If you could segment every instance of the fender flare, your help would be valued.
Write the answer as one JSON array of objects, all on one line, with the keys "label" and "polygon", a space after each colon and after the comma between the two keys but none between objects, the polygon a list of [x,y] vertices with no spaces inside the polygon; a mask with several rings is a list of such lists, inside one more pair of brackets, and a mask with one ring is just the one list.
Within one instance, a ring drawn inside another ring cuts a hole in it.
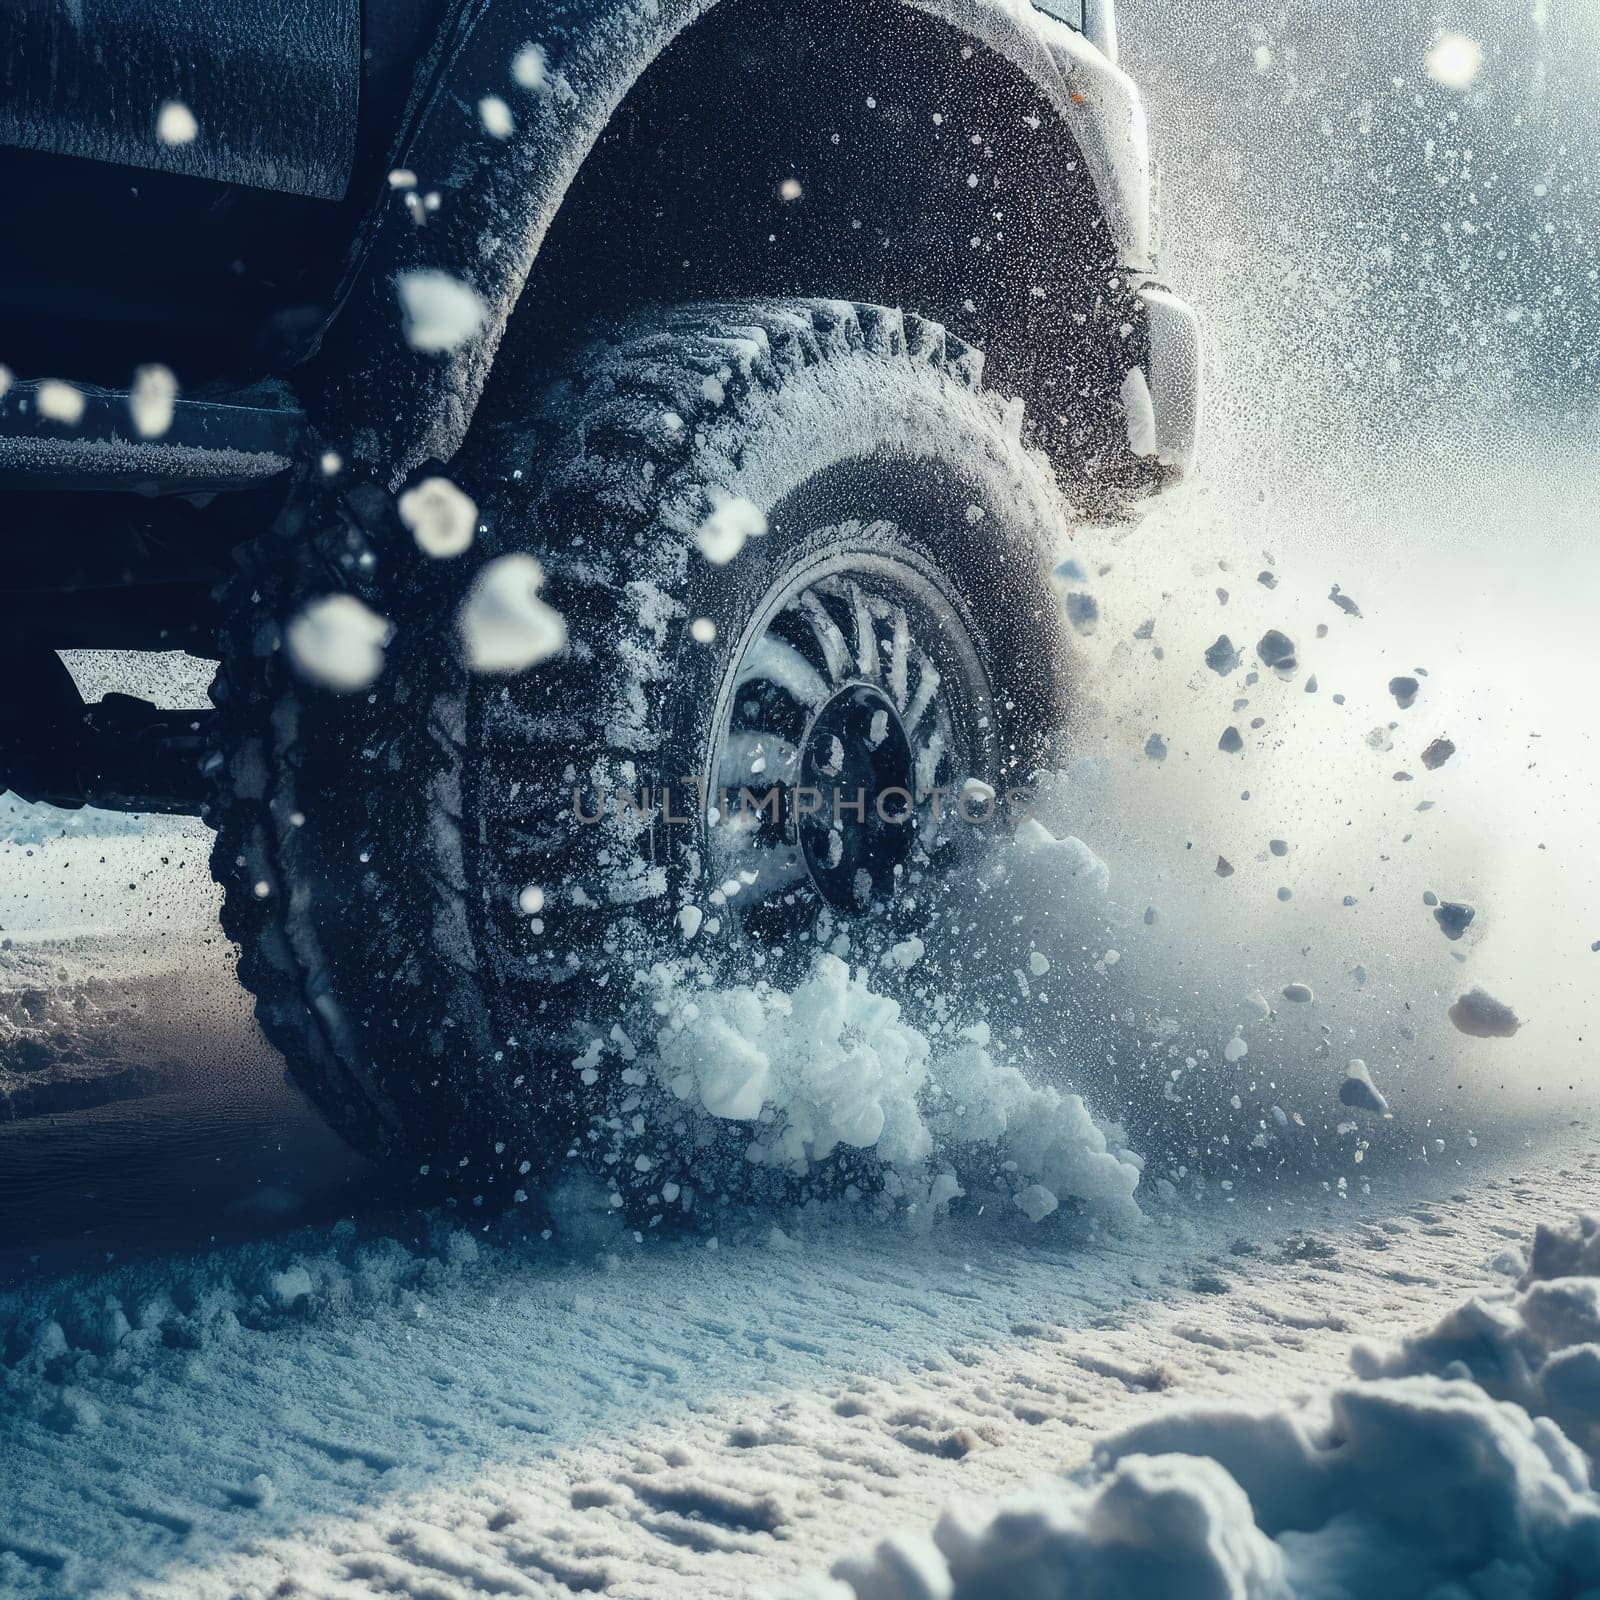
[{"label": "fender flare", "polygon": [[[523,7],[479,2],[462,8],[438,75],[413,122],[400,164],[416,177],[416,195],[439,194],[438,208],[419,226],[402,191],[385,191],[369,219],[304,390],[314,419],[351,457],[393,486],[429,458],[447,461],[460,449],[512,312],[566,195],[623,99],[667,47],[714,6],[741,0],[603,0],[530,28]],[[1088,40],[1022,0],[898,0],[944,23],[1004,60],[1032,83],[1060,117],[1081,150],[1122,262],[1132,274],[1151,271],[1148,137],[1142,104],[1132,81]],[[396,288],[403,274],[432,269],[469,283],[484,303],[483,325],[474,337],[442,355],[415,351],[407,341]],[[531,91],[513,82],[512,60],[533,45],[548,65],[543,87]],[[511,109],[514,128],[503,140],[486,131],[478,106],[493,94]]]}]

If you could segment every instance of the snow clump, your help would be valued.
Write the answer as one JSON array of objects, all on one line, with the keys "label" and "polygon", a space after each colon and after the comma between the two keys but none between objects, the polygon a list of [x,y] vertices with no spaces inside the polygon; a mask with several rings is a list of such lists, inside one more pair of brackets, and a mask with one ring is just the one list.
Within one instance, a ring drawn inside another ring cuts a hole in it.
[{"label": "snow clump", "polygon": [[397,502],[399,515],[424,553],[437,559],[448,559],[464,553],[473,544],[478,514],[476,503],[447,478],[436,476],[424,480],[402,493]]},{"label": "snow clump", "polygon": [[1459,1031],[1469,1036],[1481,1038],[1510,1038],[1520,1030],[1522,1023],[1515,1011],[1492,996],[1480,987],[1476,987],[1459,997],[1449,1011],[1449,1019]]},{"label": "snow clump", "polygon": [[514,82],[522,89],[536,93],[545,92],[549,87],[549,76],[546,52],[539,44],[529,43],[518,50],[511,63],[511,72]]},{"label": "snow clump", "polygon": [[333,594],[310,602],[288,626],[285,641],[292,663],[306,679],[339,693],[356,693],[371,686],[384,670],[385,650],[395,633],[391,623],[350,594]]},{"label": "snow clump", "polygon": [[1122,1145],[1119,1130],[1100,1126],[1080,1096],[1030,1082],[1022,1071],[995,1060],[991,1028],[982,1022],[954,1033],[950,1044],[936,1050],[928,1036],[907,1021],[897,1000],[875,991],[839,957],[823,953],[791,994],[766,985],[702,990],[681,985],[677,973],[657,968],[658,1012],[666,1019],[656,1038],[655,1077],[675,1098],[716,1119],[752,1125],[747,1161],[800,1175],[841,1147],[872,1150],[882,1163],[918,1178],[935,1153],[947,1165],[963,1151],[973,1167],[999,1167],[1023,1212],[1039,1221],[1071,1196],[1119,1226],[1135,1227],[1142,1216],[1134,1199],[1143,1163]]},{"label": "snow clump", "polygon": [[713,510],[700,527],[696,536],[698,546],[706,560],[714,565],[726,565],[740,553],[749,539],[765,535],[769,524],[765,513],[751,501],[743,497],[723,496],[716,500]]},{"label": "snow clump", "polygon": [[189,107],[181,101],[168,100],[160,107],[156,122],[156,135],[161,143],[169,147],[177,147],[191,143],[198,135],[198,123]]},{"label": "snow clump", "polygon": [[1475,40],[1458,32],[1440,31],[1425,59],[1425,66],[1429,77],[1444,87],[1460,90],[1468,88],[1480,74],[1484,59],[1483,47]]},{"label": "snow clump", "polygon": [[69,426],[76,426],[82,419],[86,403],[84,393],[74,386],[59,380],[48,380],[39,385],[36,397],[37,408],[41,417]]},{"label": "snow clump", "polygon": [[567,643],[567,626],[561,614],[537,597],[544,580],[544,571],[535,557],[514,553],[484,565],[459,612],[459,631],[464,657],[472,671],[506,676],[519,673],[560,652]]},{"label": "snow clump", "polygon": [[515,122],[511,111],[504,99],[497,95],[490,94],[481,98],[478,103],[479,118],[486,133],[498,140],[504,140],[510,137],[515,130]]},{"label": "snow clump", "polygon": [[129,400],[130,410],[136,431],[143,438],[150,439],[163,437],[170,428],[178,395],[177,380],[169,368],[160,364],[147,364],[137,368]]},{"label": "snow clump", "polygon": [[484,325],[487,313],[483,300],[474,289],[448,273],[421,268],[400,274],[396,284],[405,320],[405,335],[413,349],[426,354],[442,354],[454,351],[474,337]]},{"label": "snow clump", "polygon": [[1379,1115],[1387,1115],[1389,1109],[1387,1099],[1376,1086],[1364,1061],[1360,1059],[1352,1059],[1347,1066],[1345,1078],[1341,1086],[1339,1096],[1340,1103],[1351,1108],[1367,1110]]},{"label": "snow clump", "polygon": [[658,1040],[659,1075],[673,1094],[717,1118],[755,1123],[769,1106],[782,1113],[758,1129],[747,1154],[754,1163],[804,1170],[808,1162],[825,1160],[839,1145],[876,1150],[889,1164],[917,1165],[931,1153],[931,1139],[916,1102],[928,1078],[929,1045],[926,1037],[903,1021],[898,1002],[875,993],[838,958],[824,954],[793,994],[742,986],[680,998]]}]

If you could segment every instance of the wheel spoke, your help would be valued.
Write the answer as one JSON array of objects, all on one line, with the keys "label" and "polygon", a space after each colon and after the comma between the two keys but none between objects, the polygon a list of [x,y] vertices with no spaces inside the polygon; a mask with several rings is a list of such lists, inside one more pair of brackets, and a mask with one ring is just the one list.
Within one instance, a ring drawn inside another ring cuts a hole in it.
[{"label": "wheel spoke", "polygon": [[934,789],[939,765],[946,752],[946,744],[942,732],[935,730],[924,744],[916,749],[914,769],[919,793],[925,793]]},{"label": "wheel spoke", "polygon": [[806,616],[825,658],[829,675],[835,684],[844,681],[851,674],[851,655],[846,639],[821,600],[808,589],[800,597]]},{"label": "wheel spoke", "polygon": [[911,645],[908,621],[903,607],[895,606],[893,620],[893,638],[888,679],[890,692],[897,708],[904,713],[907,703]]},{"label": "wheel spoke", "polygon": [[732,919],[764,943],[788,947],[808,929],[820,903],[850,916],[892,899],[906,872],[955,838],[948,794],[936,822],[925,799],[903,820],[877,812],[871,798],[905,790],[916,799],[952,782],[952,773],[984,768],[947,693],[967,680],[956,621],[914,584],[892,582],[874,565],[858,572],[836,568],[790,590],[781,608],[772,610],[735,673],[733,703],[713,762],[721,795],[708,861],[708,888],[726,898]]},{"label": "wheel spoke", "polygon": [[942,683],[940,674],[930,661],[924,661],[915,697],[904,715],[904,722],[908,733],[913,735],[937,695]]},{"label": "wheel spoke", "polygon": [[848,581],[846,587],[852,610],[855,637],[857,665],[862,676],[870,680],[876,680],[880,672],[878,643],[875,627],[865,595],[854,581]]},{"label": "wheel spoke", "polygon": [[754,681],[770,681],[802,706],[813,710],[821,706],[829,697],[829,687],[818,671],[792,646],[768,633],[752,646],[738,679],[740,687]]}]

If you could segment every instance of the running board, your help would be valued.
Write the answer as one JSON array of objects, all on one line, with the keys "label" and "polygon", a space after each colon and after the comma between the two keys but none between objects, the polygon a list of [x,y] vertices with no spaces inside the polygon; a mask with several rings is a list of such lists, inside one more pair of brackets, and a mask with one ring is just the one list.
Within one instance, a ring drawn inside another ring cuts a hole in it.
[{"label": "running board", "polygon": [[233,491],[257,486],[290,471],[305,433],[305,417],[298,409],[241,396],[174,401],[169,422],[157,437],[143,438],[136,424],[132,393],[50,381],[13,383],[0,391],[0,489],[96,490],[189,495]]},{"label": "running board", "polygon": [[0,789],[8,788],[23,798],[74,810],[85,805],[118,811],[199,815],[208,789],[201,769],[210,754],[214,710],[167,711],[125,694],[111,694],[95,704],[39,712],[33,708],[0,706]]}]

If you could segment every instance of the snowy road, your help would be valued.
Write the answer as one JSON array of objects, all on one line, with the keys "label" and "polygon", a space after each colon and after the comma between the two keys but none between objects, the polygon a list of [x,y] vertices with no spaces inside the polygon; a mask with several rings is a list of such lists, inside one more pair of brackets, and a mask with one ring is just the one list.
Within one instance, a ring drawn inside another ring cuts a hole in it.
[{"label": "snowy road", "polygon": [[1344,1373],[1351,1338],[1397,1336],[1506,1276],[1491,1264],[1542,1221],[1593,1208],[1600,1144],[1578,1126],[1493,1122],[1476,1149],[1462,1139],[1365,1166],[1344,1194],[1314,1179],[1140,1188],[1145,1225],[1119,1237],[1064,1209],[1035,1228],[1018,1212],[850,1221],[732,1213],[719,1241],[593,1235],[552,1243],[503,1224],[439,1223],[404,1212],[281,1082],[216,938],[200,864],[162,876],[169,916],[156,938],[141,930],[148,892],[63,938],[61,912],[101,877],[132,890],[139,874],[105,874],[98,845],[56,856],[47,894],[6,908],[5,1017],[33,1058],[90,1074],[160,1065],[155,1093],[0,1123],[0,1435],[0,1597],[59,1600],[104,1596],[606,1594],[641,1597],[778,1593],[897,1528],[928,1528],[946,1503],[976,1501],[1085,1464],[1095,1438],[1177,1401],[1274,1402],[1322,1386]]},{"label": "snowy road", "polygon": [[495,1243],[449,1227],[407,1244],[349,1223],[191,1260],[170,1257],[19,1293],[3,1304],[5,1406],[0,1426],[0,1592],[8,1596],[481,1594],[746,1595],[820,1569],[899,1526],[926,1526],[947,1500],[1015,1489],[1049,1468],[1082,1466],[1094,1437],[1178,1398],[1272,1401],[1341,1375],[1351,1338],[1395,1335],[1497,1279],[1492,1258],[1528,1235],[1532,1221],[1592,1204],[1600,1158],[1588,1133],[1565,1128],[1545,1146],[1377,1184],[1371,1197],[1339,1199],[1316,1187],[1159,1209],[1135,1238],[1073,1237],[1058,1219],[1021,1237],[1018,1222],[951,1221],[930,1235],[832,1224],[722,1249],[625,1236],[577,1257],[535,1240]]}]

